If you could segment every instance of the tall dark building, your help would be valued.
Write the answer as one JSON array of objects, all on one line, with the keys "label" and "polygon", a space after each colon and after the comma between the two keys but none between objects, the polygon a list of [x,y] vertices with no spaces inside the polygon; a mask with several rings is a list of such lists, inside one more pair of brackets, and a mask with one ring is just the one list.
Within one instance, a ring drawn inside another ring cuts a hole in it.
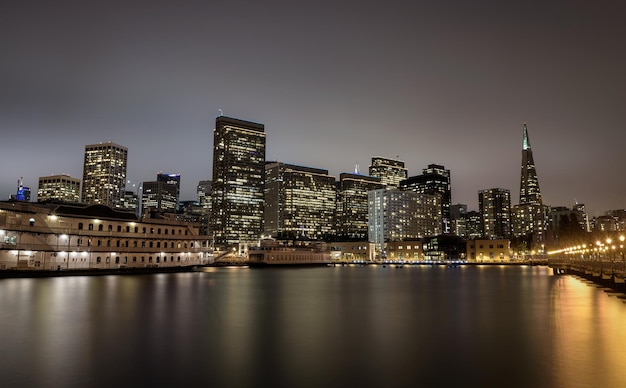
[{"label": "tall dark building", "polygon": [[511,233],[510,208],[510,190],[498,188],[492,188],[494,189],[480,190],[478,194],[479,210],[481,214],[481,233],[483,238],[490,239],[504,239],[509,238]]},{"label": "tall dark building", "polygon": [[379,157],[372,157],[371,164],[369,167],[369,175],[375,177],[379,177],[383,185],[388,189],[393,189],[398,188],[401,181],[407,178],[407,170],[403,161]]},{"label": "tall dark building", "polygon": [[336,197],[336,185],[334,176],[328,175],[328,170],[294,165],[277,162],[267,162],[266,167],[264,233],[273,237],[290,239],[303,238],[315,240],[325,240],[335,235],[334,224]]},{"label": "tall dark building", "polygon": [[142,205],[143,212],[156,213],[176,213],[178,209],[179,196],[180,190],[180,174],[165,174],[160,171],[157,175],[157,181],[143,182]]},{"label": "tall dark building", "polygon": [[531,147],[529,139],[527,126],[524,122],[523,129],[522,156],[519,204],[513,208],[513,233],[515,237],[528,237],[531,242],[536,243],[543,241],[547,224],[547,209],[543,204],[536,170]]},{"label": "tall dark building", "polygon": [[263,231],[265,171],[265,155],[266,137],[263,124],[222,116],[218,116],[214,131],[213,174],[213,181],[211,189],[212,211],[210,219],[211,231],[214,236],[216,247],[223,248],[242,242],[249,242],[257,240]]},{"label": "tall dark building", "polygon": [[431,164],[424,170],[422,175],[410,177],[400,182],[400,188],[404,190],[410,190],[421,194],[440,195],[441,210],[442,228],[443,233],[449,233],[451,197],[451,189],[450,170],[445,169],[443,165]]},{"label": "tall dark building", "polygon": [[337,198],[337,214],[336,218],[337,226],[337,235],[339,239],[348,240],[357,240],[366,241],[368,238],[368,191],[382,189],[381,178],[349,173],[341,173],[339,182]]}]

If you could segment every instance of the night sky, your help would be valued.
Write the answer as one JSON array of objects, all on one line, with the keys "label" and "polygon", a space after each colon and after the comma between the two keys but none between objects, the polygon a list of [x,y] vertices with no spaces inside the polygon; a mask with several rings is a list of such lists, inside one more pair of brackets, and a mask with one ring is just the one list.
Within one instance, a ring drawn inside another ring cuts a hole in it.
[{"label": "night sky", "polygon": [[383,1],[141,1],[18,1],[4,2],[0,10],[0,125],[2,137],[0,152],[0,194],[4,200],[15,193],[18,177],[36,193],[39,176],[66,173],[81,179],[84,145],[111,141],[129,148],[128,179],[135,182],[155,180],[157,172],[181,173],[181,200],[195,199],[197,181],[211,178],[214,118],[220,114],[266,124],[267,159],[327,169],[338,178],[340,172],[353,172],[357,163],[366,175],[372,155],[402,159],[413,176],[433,162],[452,170],[452,203],[463,203],[477,211],[477,190],[499,187],[511,190],[513,204],[518,203],[523,122],[527,122],[544,204],[570,207],[576,202],[585,203],[591,216],[626,207],[626,130],[626,5],[618,1]]}]

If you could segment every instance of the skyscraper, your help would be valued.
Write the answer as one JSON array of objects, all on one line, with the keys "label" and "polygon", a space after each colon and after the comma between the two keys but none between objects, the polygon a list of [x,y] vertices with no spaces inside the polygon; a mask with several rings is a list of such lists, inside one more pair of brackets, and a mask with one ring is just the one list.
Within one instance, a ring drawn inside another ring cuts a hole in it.
[{"label": "skyscraper", "polygon": [[267,162],[266,167],[265,216],[264,233],[279,238],[304,238],[316,240],[326,240],[331,236],[335,234],[334,223],[336,196],[336,187],[335,178],[329,175],[327,170],[275,162]]},{"label": "skyscraper", "polygon": [[144,214],[149,213],[176,213],[178,207],[180,187],[180,174],[165,174],[159,171],[156,181],[143,182],[142,203],[142,210]]},{"label": "skyscraper", "polygon": [[547,221],[547,209],[543,204],[536,170],[531,147],[529,139],[527,126],[524,122],[523,127],[522,156],[519,204],[513,208],[513,233],[515,237],[527,237],[530,243],[535,243],[543,241],[545,233]]},{"label": "skyscraper", "polygon": [[74,203],[80,202],[80,179],[72,177],[68,175],[50,175],[52,176],[39,177],[39,181],[37,195],[37,202],[55,201]]},{"label": "skyscraper", "polygon": [[81,201],[86,204],[102,204],[114,208],[121,208],[126,180],[127,162],[127,156],[128,152],[127,148],[111,142],[85,145],[83,173],[83,184],[82,188]]},{"label": "skyscraper", "polygon": [[498,188],[492,188],[494,189],[480,190],[478,194],[479,210],[481,214],[481,233],[483,238],[490,239],[502,239],[509,238],[511,233],[510,206],[510,190]]},{"label": "skyscraper", "polygon": [[369,175],[375,177],[379,177],[383,185],[388,189],[398,188],[401,181],[407,178],[407,170],[403,161],[379,157],[372,157],[371,164],[369,168]]},{"label": "skyscraper", "polygon": [[450,170],[445,169],[443,165],[431,164],[423,170],[423,174],[421,175],[410,177],[400,182],[400,188],[404,190],[410,190],[422,194],[438,195],[441,197],[440,201],[442,226],[441,230],[445,233],[449,233],[451,197],[451,187]]},{"label": "skyscraper", "polygon": [[349,173],[341,173],[338,187],[337,212],[336,220],[337,224],[337,235],[339,239],[348,240],[358,240],[365,241],[368,237],[368,191],[381,189],[384,186],[379,182],[381,178]]},{"label": "skyscraper", "polygon": [[368,229],[369,241],[375,243],[376,251],[383,254],[385,242],[413,240],[429,236],[435,236],[441,234],[440,208],[439,204],[440,196],[436,195],[420,194],[410,191],[394,189],[381,189],[368,191]]},{"label": "skyscraper", "polygon": [[211,231],[214,236],[216,246],[222,248],[242,242],[249,242],[257,240],[263,231],[265,168],[265,153],[266,137],[263,124],[256,123],[219,115],[216,119],[214,134],[213,169],[213,181],[211,190],[212,206],[212,214],[210,218]]}]

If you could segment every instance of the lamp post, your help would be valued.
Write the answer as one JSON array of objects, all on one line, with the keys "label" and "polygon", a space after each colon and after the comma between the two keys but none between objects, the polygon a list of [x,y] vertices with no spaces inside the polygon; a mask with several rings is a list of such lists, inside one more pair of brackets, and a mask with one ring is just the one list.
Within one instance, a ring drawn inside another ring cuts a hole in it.
[{"label": "lamp post", "polygon": [[613,258],[611,250],[612,246],[611,247],[612,239],[610,238],[608,238],[604,241],[606,241],[606,259],[611,262],[611,274],[613,271]]},{"label": "lamp post", "polygon": [[619,252],[622,257],[622,270],[623,272],[625,268],[626,270],[626,266],[624,263],[624,235],[620,235],[619,238]]}]

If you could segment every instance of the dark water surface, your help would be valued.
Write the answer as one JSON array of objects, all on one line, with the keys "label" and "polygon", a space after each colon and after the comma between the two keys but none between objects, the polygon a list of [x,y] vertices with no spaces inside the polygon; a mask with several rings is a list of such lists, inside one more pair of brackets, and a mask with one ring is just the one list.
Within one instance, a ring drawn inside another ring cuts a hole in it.
[{"label": "dark water surface", "polygon": [[73,277],[0,280],[0,386],[8,387],[372,387],[626,387],[626,304],[619,298],[572,276],[553,276],[546,267],[417,267],[391,268],[369,267],[244,269],[214,268],[208,272],[133,276]]}]

